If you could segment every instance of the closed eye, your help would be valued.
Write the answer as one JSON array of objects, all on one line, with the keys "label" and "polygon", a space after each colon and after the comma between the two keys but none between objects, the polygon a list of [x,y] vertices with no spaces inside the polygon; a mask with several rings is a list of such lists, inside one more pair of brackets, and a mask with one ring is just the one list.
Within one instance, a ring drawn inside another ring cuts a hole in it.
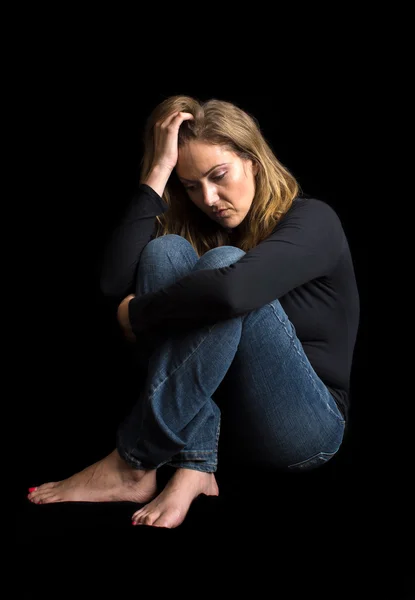
[{"label": "closed eye", "polygon": [[[226,172],[222,174],[211,178],[215,181],[218,181],[222,179],[223,179],[226,174]],[[197,186],[191,185],[187,185],[189,186],[184,186],[186,190],[192,190]]]}]

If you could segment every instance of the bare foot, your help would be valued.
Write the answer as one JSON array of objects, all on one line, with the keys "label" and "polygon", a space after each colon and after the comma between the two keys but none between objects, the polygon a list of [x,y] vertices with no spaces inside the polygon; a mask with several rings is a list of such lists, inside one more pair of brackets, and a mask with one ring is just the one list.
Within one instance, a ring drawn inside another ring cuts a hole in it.
[{"label": "bare foot", "polygon": [[141,509],[134,513],[132,520],[132,525],[149,525],[159,527],[174,528],[180,525],[184,520],[192,502],[195,498],[201,494],[212,496],[219,496],[219,491],[216,479],[213,473],[207,473],[189,469],[181,468],[176,471],[163,490],[154,500]]},{"label": "bare foot", "polygon": [[46,483],[38,487],[28,495],[29,500],[37,504],[74,501],[99,502],[130,501],[140,503],[147,503],[155,496],[157,491],[156,470],[138,470],[131,467],[121,458],[116,449],[111,454],[80,472],[62,481]]}]

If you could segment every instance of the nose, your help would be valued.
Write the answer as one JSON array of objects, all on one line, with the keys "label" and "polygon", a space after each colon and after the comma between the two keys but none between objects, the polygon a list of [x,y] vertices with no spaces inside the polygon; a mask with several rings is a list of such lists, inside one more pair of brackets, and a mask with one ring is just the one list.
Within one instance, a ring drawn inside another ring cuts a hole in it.
[{"label": "nose", "polygon": [[210,208],[215,205],[218,201],[218,196],[216,188],[217,187],[213,184],[207,183],[206,185],[202,186],[202,194],[203,202],[205,206]]}]

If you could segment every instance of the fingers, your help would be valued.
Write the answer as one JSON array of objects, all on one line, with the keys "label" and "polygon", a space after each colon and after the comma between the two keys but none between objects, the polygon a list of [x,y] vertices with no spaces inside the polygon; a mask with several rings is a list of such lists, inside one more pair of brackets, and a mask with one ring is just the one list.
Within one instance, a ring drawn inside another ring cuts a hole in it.
[{"label": "fingers", "polygon": [[189,120],[194,118],[191,113],[181,111],[170,114],[163,122],[156,122],[154,134],[154,148],[153,165],[159,165],[167,168],[171,171],[175,168],[178,158],[178,135],[179,129],[184,120]]},{"label": "fingers", "polygon": [[135,296],[134,294],[129,294],[119,305],[117,311],[117,320],[127,340],[131,342],[136,342],[136,337],[131,328],[131,325],[129,317],[129,311],[128,307],[129,303]]},{"label": "fingers", "polygon": [[189,120],[195,118],[191,113],[178,111],[173,113],[166,118],[163,122],[158,122],[157,125],[164,129],[170,126],[175,126],[179,127],[181,123],[185,120]]}]

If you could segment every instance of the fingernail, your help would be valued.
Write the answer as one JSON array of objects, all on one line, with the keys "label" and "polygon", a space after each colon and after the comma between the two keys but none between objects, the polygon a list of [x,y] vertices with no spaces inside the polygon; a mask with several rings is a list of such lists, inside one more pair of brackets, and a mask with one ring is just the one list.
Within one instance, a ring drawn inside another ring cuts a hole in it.
[{"label": "fingernail", "polygon": [[30,490],[29,491],[30,493],[38,489],[36,488],[38,487],[32,487],[28,489]]}]

